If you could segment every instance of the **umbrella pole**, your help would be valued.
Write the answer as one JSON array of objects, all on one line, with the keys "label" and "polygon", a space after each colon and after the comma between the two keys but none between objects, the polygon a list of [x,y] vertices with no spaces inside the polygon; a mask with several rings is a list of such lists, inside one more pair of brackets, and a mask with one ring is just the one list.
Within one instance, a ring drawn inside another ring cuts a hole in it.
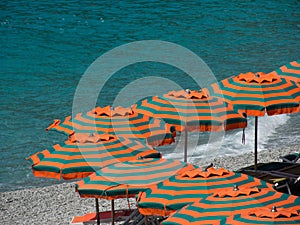
[{"label": "umbrella pole", "polygon": [[112,221],[112,225],[114,225],[114,217],[115,219],[114,210],[114,200],[111,200],[111,213]]},{"label": "umbrella pole", "polygon": [[184,146],[184,162],[187,162],[187,148],[188,136],[188,132],[186,128],[186,125],[185,127],[185,131],[184,129],[185,133],[184,131],[185,135],[185,140],[184,143],[185,141]]},{"label": "umbrella pole", "polygon": [[95,198],[96,204],[96,213],[97,225],[100,225],[100,218],[99,207],[99,203],[98,198]]},{"label": "umbrella pole", "polygon": [[145,219],[145,225],[148,225],[148,216],[146,214]]},{"label": "umbrella pole", "polygon": [[258,137],[258,116],[255,116],[255,141],[254,145],[255,143],[254,150],[254,169],[257,170],[257,156],[258,152],[257,154]]}]

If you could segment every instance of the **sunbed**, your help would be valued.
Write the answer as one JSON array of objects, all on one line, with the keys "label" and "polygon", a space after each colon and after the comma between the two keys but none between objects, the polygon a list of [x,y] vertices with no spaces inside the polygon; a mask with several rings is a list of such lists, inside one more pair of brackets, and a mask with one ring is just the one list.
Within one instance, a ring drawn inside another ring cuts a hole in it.
[{"label": "sunbed", "polygon": [[[88,213],[82,216],[74,216],[71,222],[72,225],[80,225],[97,224],[97,213],[95,212],[91,213]],[[123,210],[115,210],[114,213],[115,218],[115,222],[125,221],[128,217],[134,210],[132,209],[125,209]],[[100,212],[101,225],[103,223],[111,223],[111,211],[103,211],[105,212]]]},{"label": "sunbed", "polygon": [[286,156],[281,156],[280,159],[282,159],[283,162],[294,163],[298,163],[298,159],[300,164],[300,156],[299,152],[295,152],[295,153],[284,155]]},{"label": "sunbed", "polygon": [[242,168],[237,171],[238,172],[244,173],[266,181],[266,182],[274,184],[274,189],[278,191],[300,196],[300,163],[278,162],[271,162],[267,163],[259,163],[256,171],[253,165],[248,167]]}]

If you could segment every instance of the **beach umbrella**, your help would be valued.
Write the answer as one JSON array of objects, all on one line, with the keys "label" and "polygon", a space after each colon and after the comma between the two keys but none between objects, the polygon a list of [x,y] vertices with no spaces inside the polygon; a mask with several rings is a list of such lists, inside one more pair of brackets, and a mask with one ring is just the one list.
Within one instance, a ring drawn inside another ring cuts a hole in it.
[{"label": "beach umbrella", "polygon": [[146,139],[148,143],[153,146],[158,146],[173,143],[175,134],[176,134],[175,129],[161,120],[152,118],[146,115],[138,113],[131,108],[115,107],[107,106],[102,108],[98,107],[86,113],[77,113],[73,119],[71,116],[66,117],[63,121],[57,119],[45,130],[55,130],[69,135],[75,133],[97,133],[102,134],[107,133],[133,139]]},{"label": "beach umbrella", "polygon": [[140,212],[145,215],[157,215],[166,216],[175,211],[189,204],[193,203],[210,195],[215,192],[224,190],[226,188],[232,188],[235,184],[242,189],[251,187],[264,188],[271,188],[271,185],[259,179],[240,173],[236,173],[223,169],[216,169],[212,167],[204,171],[198,168],[184,173],[180,175],[175,175],[164,181],[152,186],[145,191],[140,193],[137,199],[137,205]]},{"label": "beach umbrella", "polygon": [[[295,220],[293,212],[300,210],[300,197],[277,192],[268,188],[264,188],[260,189],[256,187],[239,188],[235,186],[234,188],[226,188],[194,203],[186,206],[172,214],[169,218],[162,223],[162,225],[193,224],[229,224],[230,219],[225,223],[226,219],[233,215],[237,216],[244,213],[245,211],[251,214],[257,210],[261,210],[262,216],[264,217],[271,212],[271,208],[276,209],[280,213],[284,211],[288,211],[292,212],[289,220]],[[256,224],[260,221],[258,218],[255,223],[253,220],[252,222],[247,224]],[[241,224],[238,221],[232,224]],[[277,220],[277,222],[281,221],[281,225],[283,220]],[[267,209],[265,214],[263,209]],[[275,217],[275,221],[279,218]]]},{"label": "beach umbrella", "polygon": [[191,170],[196,168],[196,166],[182,162],[178,160],[159,158],[142,158],[140,159],[127,161],[114,164],[107,166],[96,171],[95,173],[76,183],[76,190],[80,196],[90,198],[90,197],[103,198],[110,200],[112,199],[133,197],[141,191],[143,191],[151,185],[158,183],[166,179],[175,174],[181,174],[186,171]]},{"label": "beach umbrella", "polygon": [[275,70],[270,73],[271,74],[279,75],[281,77],[292,80],[296,82],[300,83],[300,61],[298,60],[299,61],[294,61],[287,64]]},{"label": "beach umbrella", "polygon": [[232,215],[227,218],[225,224],[228,225],[250,225],[254,224],[261,225],[268,225],[266,224],[275,225],[285,225],[300,224],[300,209],[299,207],[300,203],[298,200],[297,204],[299,204],[293,207],[289,208],[274,208],[267,207],[257,208],[247,211],[245,210],[239,214]]},{"label": "beach umbrella", "polygon": [[167,123],[175,127],[176,131],[186,132],[185,133],[184,161],[187,162],[187,132],[191,132],[195,131],[200,132],[217,132],[240,128],[245,128],[247,124],[247,120],[240,114],[234,111],[231,106],[220,98],[209,96],[206,90],[198,91],[182,90],[180,91],[172,91],[162,96],[152,96],[138,102],[134,107],[136,108],[137,112],[154,117],[163,119]]},{"label": "beach umbrella", "polygon": [[[161,154],[144,143],[134,139],[129,139],[124,137],[107,134],[100,134],[72,133],[67,141],[61,144],[54,145],[53,147],[37,153],[27,158],[32,164],[32,171],[34,176],[69,180],[70,179],[83,178],[91,174],[101,168],[112,164],[135,159],[151,157],[161,157]],[[95,197],[97,214],[97,224],[100,224],[99,213],[99,203],[97,198]]]},{"label": "beach umbrella", "polygon": [[245,113],[249,116],[255,116],[255,127],[254,160],[255,168],[257,168],[257,139],[258,133],[257,128],[259,116],[270,115],[268,116],[283,114],[295,113],[299,112],[300,90],[300,86],[293,81],[283,78],[282,78],[275,74],[265,74],[261,72],[256,73],[248,72],[248,73],[230,77],[219,82],[213,84],[209,87],[211,95],[215,95],[224,98],[224,100],[228,102],[241,113]]},{"label": "beach umbrella", "polygon": [[[140,159],[117,163],[100,169],[86,178],[76,183],[75,187],[80,196],[84,198],[102,198],[111,200],[112,212],[114,212],[114,200],[120,198],[126,198],[133,197],[140,192],[152,185],[160,182],[175,174],[180,174],[186,171],[197,168],[195,166],[177,160],[157,158],[148,158],[144,159]],[[112,213],[112,221],[114,221],[114,216]],[[96,209],[97,213],[100,210]]]},{"label": "beach umbrella", "polygon": [[96,134],[93,135],[81,133],[82,134],[71,134],[68,140],[61,144],[57,144],[50,148],[46,149],[41,152],[38,152],[27,158],[32,164],[32,171],[35,177],[44,177],[60,179],[62,178],[66,180],[86,177],[99,169],[108,165],[129,160],[137,159],[140,157],[159,157],[160,153],[150,147],[142,142],[124,137],[118,137],[113,135],[107,134],[100,135]]}]

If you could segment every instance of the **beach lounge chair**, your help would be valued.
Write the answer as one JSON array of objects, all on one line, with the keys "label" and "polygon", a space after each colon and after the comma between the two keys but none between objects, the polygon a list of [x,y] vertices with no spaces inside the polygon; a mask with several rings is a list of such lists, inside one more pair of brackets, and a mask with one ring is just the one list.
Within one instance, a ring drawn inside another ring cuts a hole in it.
[{"label": "beach lounge chair", "polygon": [[298,161],[300,157],[300,153],[298,152],[296,152],[292,154],[288,154],[284,156],[281,156],[280,159],[282,159],[283,162],[293,163],[297,163],[297,161]]},{"label": "beach lounge chair", "polygon": [[165,219],[166,218],[164,218],[160,216],[145,216],[139,213],[138,209],[135,209],[129,217],[124,221],[123,225],[145,225],[160,225],[160,222]]},{"label": "beach lounge chair", "polygon": [[235,172],[244,173],[265,181],[272,184],[275,190],[286,193],[295,195],[300,196],[300,163],[277,162],[272,162],[268,163],[259,163],[256,171],[253,165],[248,167],[242,168]]},{"label": "beach lounge chair", "polygon": [[[92,212],[94,213],[88,213],[82,216],[74,216],[70,224],[73,225],[84,225],[97,224],[97,216],[96,212]],[[125,221],[128,217],[134,210],[132,209],[125,209],[123,210],[115,210],[114,213],[115,222],[118,222]],[[111,214],[113,213],[110,211],[103,211],[105,212],[100,212],[100,220],[101,224],[104,223],[111,223],[112,221]]]},{"label": "beach lounge chair", "polygon": [[[125,210],[115,210],[115,222],[119,222],[124,225],[145,225],[143,224],[152,225],[159,225],[160,221],[164,219],[158,216],[145,216],[139,213],[138,209],[127,209]],[[88,213],[82,216],[74,216],[70,224],[73,225],[92,225],[97,224],[97,216],[96,212],[92,212],[94,213]],[[100,212],[100,224],[111,224],[112,222],[111,215],[111,211],[106,211],[104,212]]]}]

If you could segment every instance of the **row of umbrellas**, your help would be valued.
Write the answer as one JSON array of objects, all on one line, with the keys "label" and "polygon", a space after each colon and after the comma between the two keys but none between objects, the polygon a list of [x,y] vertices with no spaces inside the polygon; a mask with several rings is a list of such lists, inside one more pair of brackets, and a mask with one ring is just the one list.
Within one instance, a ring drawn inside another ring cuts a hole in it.
[{"label": "row of umbrellas", "polygon": [[260,180],[244,174],[231,172],[224,169],[216,169],[212,167],[204,171],[200,168],[188,171],[182,174],[173,176],[139,194],[137,200],[137,204],[141,213],[145,215],[157,215],[168,216],[172,212],[198,200],[205,198],[215,193],[221,193],[225,190],[232,192],[235,185],[238,189],[253,188],[251,187],[260,188],[269,188],[268,185]]},{"label": "row of umbrellas", "polygon": [[257,125],[259,116],[293,113],[299,112],[299,101],[300,67],[298,61],[294,61],[268,74],[260,72],[256,73],[248,73],[230,77],[212,85],[200,91],[173,91],[161,96],[157,96],[149,97],[139,102],[131,108],[127,108],[118,107],[115,109],[109,106],[102,108],[98,107],[84,114],[80,113],[73,118],[67,117],[64,121],[56,120],[47,129],[57,130],[67,134],[78,133],[109,133],[130,138],[141,139],[146,138],[149,144],[153,146],[158,146],[172,143],[176,134],[175,130],[185,132],[185,136],[184,161],[187,162],[187,132],[194,131],[198,131],[202,132],[206,131],[211,132],[241,128],[245,128],[247,124],[246,115],[255,117],[255,139],[254,154],[255,158],[254,163],[256,168],[257,162],[257,156],[258,134]]},{"label": "row of umbrellas", "polygon": [[[32,163],[32,168],[34,176],[67,179],[85,178],[77,184],[76,189],[82,197],[88,197],[112,199],[134,196],[141,191],[145,191],[139,198],[138,208],[143,209],[143,204],[152,205],[144,200],[152,197],[152,189],[145,190],[152,185],[161,187],[165,187],[164,181],[168,184],[184,180],[189,180],[194,188],[201,183],[192,181],[191,177],[198,178],[206,172],[187,162],[187,132],[215,132],[233,129],[244,129],[247,125],[246,116],[255,116],[256,120],[258,116],[299,112],[300,90],[300,62],[295,61],[268,74],[261,73],[248,73],[228,78],[207,88],[197,91],[184,90],[170,92],[162,96],[149,97],[139,102],[130,108],[116,107],[98,107],[86,113],[79,113],[74,118],[70,116],[63,120],[56,120],[46,129],[59,131],[69,135],[68,140],[33,155],[28,158]],[[185,147],[184,162],[162,159],[160,153],[156,151],[155,147],[175,142],[176,131],[185,132]],[[266,184],[249,181],[247,177],[241,184],[237,177],[233,179],[235,185],[242,186],[256,183],[258,189],[269,188]],[[241,176],[228,171],[221,172],[228,182],[232,176]],[[169,198],[173,198],[177,190],[173,190],[166,188],[162,192],[172,193]],[[187,184],[183,182],[178,193],[184,193]],[[156,209],[153,211],[169,212],[165,204],[162,209]],[[255,166],[257,162],[257,137],[255,143]],[[178,209],[197,200],[193,199],[184,205],[178,204]],[[200,194],[211,195],[212,191],[203,190]],[[216,186],[206,181],[204,185],[207,188]],[[153,202],[158,203],[164,202],[155,197]],[[283,77],[294,75],[294,80]],[[184,199],[183,195],[178,195],[178,200]],[[220,174],[215,170],[213,176]],[[194,190],[189,190],[195,196]],[[161,192],[153,194],[160,196]],[[234,185],[229,181],[227,185]],[[223,183],[219,188],[224,187]]]},{"label": "row of umbrellas", "polygon": [[[222,222],[230,216],[243,214],[259,207],[263,213],[256,221],[262,220],[267,224],[298,224],[300,220],[300,197],[286,194],[274,191],[271,185],[261,180],[245,174],[237,173],[223,169],[216,169],[212,167],[205,170],[191,164],[186,164],[178,160],[166,159],[141,159],[108,166],[98,171],[92,175],[76,183],[76,191],[83,197],[90,197],[112,199],[131,197],[137,195],[137,204],[139,212],[146,216],[154,215],[157,216],[169,217],[161,224],[209,224],[213,220],[215,224],[226,224]],[[256,219],[251,217],[249,224],[254,224],[250,222]],[[277,211],[273,213],[272,209]]]},{"label": "row of umbrellas", "polygon": [[[242,174],[230,172],[223,169],[219,170],[211,168],[206,171],[200,171],[197,168],[195,176],[195,170],[180,175],[176,175],[140,193],[137,200],[137,205],[141,213],[145,215],[155,215],[168,216],[168,218],[161,223],[164,224],[244,224],[299,224],[300,218],[300,198],[298,197],[274,191],[269,184],[255,178]],[[258,216],[247,215],[247,221],[243,217],[241,220],[231,221],[231,215],[235,218],[253,211],[258,210],[256,213],[262,213]]]}]

